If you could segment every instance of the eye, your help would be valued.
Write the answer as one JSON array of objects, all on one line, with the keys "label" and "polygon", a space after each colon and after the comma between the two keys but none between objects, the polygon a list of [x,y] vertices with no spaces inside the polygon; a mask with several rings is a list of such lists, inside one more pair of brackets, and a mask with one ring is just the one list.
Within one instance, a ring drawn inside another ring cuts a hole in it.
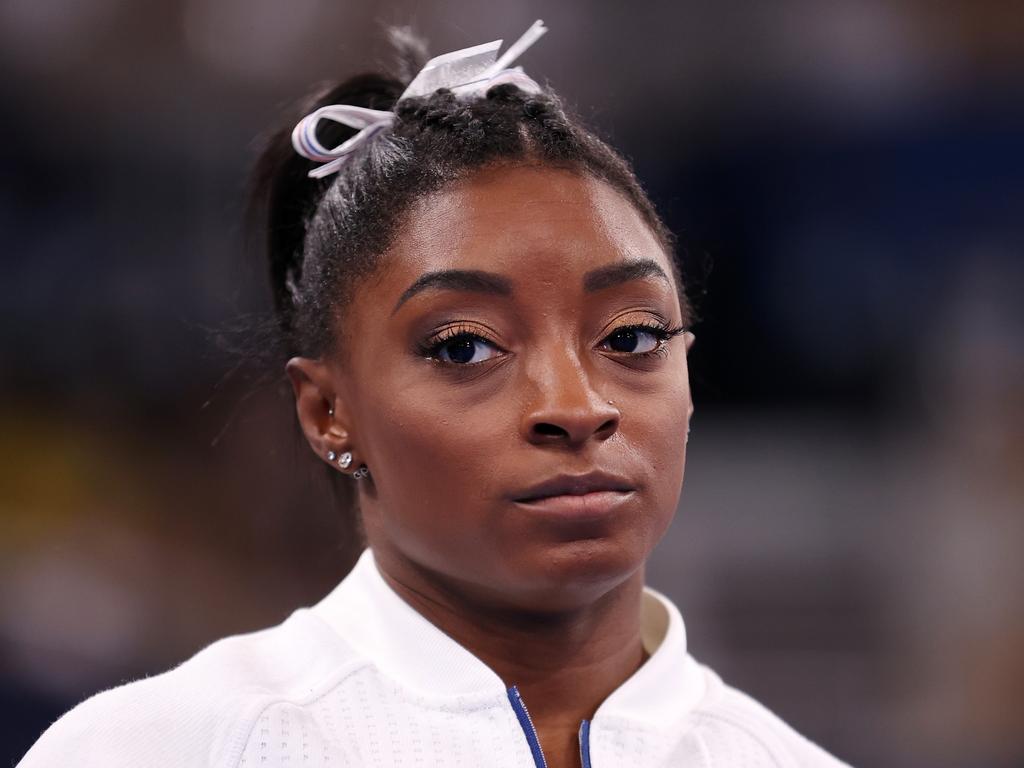
[{"label": "eye", "polygon": [[[442,330],[437,336],[427,341],[419,350],[422,355],[448,365],[455,365],[463,367],[477,365],[499,356],[500,352],[495,344],[479,334],[457,327]],[[488,349],[496,353],[487,356]]]},{"label": "eye", "polygon": [[635,324],[620,327],[606,337],[605,342],[611,346],[612,351],[637,357],[644,357],[666,353],[664,347],[666,342],[673,337],[685,331],[683,327],[671,328],[656,325],[640,324]]},{"label": "eye", "polygon": [[486,354],[486,349],[489,343],[481,337],[471,334],[465,333],[452,337],[438,345],[437,358],[445,362],[469,365],[484,362],[488,357],[481,358],[477,356]]}]

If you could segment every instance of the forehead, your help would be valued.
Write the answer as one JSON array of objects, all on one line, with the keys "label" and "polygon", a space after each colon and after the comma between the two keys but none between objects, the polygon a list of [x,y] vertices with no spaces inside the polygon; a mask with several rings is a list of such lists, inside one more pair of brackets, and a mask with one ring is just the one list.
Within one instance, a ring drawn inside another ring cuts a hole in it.
[{"label": "forehead", "polygon": [[591,176],[546,167],[520,166],[483,169],[422,199],[413,207],[387,257],[389,278],[406,284],[428,270],[459,268],[474,268],[505,273],[515,282],[555,280],[605,264],[644,257],[656,260],[667,274],[672,274],[668,258],[654,233],[635,208],[617,189]]}]

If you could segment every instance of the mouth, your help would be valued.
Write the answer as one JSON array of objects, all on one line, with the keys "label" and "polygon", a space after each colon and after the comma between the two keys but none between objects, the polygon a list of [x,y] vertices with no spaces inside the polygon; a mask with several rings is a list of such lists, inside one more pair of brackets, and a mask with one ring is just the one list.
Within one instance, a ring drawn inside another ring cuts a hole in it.
[{"label": "mouth", "polygon": [[517,504],[532,511],[550,514],[565,518],[595,518],[604,517],[615,512],[617,508],[634,496],[634,491],[603,490],[579,494],[561,494],[544,496],[527,500],[516,500]]},{"label": "mouth", "polygon": [[553,504],[568,505],[604,504],[631,495],[635,490],[633,484],[623,477],[600,471],[593,471],[584,474],[576,475],[563,474],[555,476],[513,495],[513,501],[534,506],[542,504],[549,506]]}]

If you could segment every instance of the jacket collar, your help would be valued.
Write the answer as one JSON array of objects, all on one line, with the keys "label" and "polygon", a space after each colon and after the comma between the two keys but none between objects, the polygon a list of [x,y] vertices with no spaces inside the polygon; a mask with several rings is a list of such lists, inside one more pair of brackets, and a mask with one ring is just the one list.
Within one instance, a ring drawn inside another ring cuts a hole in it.
[{"label": "jacket collar", "polygon": [[[371,549],[365,549],[351,572],[311,610],[332,627],[339,636],[387,676],[424,696],[506,696],[507,686],[491,668],[417,612],[392,589],[380,574]],[[703,679],[694,660],[687,654],[685,628],[678,609],[666,596],[645,586],[641,617],[641,636],[650,658],[600,705],[593,719],[624,718],[649,725],[666,727],[692,708],[703,694]]]}]

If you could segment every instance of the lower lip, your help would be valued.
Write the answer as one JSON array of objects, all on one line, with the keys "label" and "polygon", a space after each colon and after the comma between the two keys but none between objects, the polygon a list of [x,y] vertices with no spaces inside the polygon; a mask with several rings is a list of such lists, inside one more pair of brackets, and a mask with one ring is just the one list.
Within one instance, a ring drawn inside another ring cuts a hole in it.
[{"label": "lower lip", "polygon": [[570,517],[575,516],[599,516],[608,514],[614,511],[633,496],[634,491],[597,491],[579,495],[559,495],[524,501],[517,501],[516,503],[533,510]]}]

